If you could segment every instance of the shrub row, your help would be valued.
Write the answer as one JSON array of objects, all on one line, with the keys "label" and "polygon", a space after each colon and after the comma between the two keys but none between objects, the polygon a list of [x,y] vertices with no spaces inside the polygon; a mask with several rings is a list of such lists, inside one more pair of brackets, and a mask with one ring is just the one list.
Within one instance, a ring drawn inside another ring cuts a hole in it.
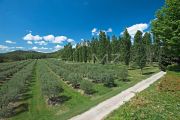
[{"label": "shrub row", "polygon": [[48,67],[43,60],[42,60],[38,62],[37,70],[38,74],[38,77],[41,81],[41,87],[43,95],[48,97],[48,99],[50,99],[54,97],[58,97],[63,90],[62,86],[59,84],[58,79],[49,69]]},{"label": "shrub row", "polygon": [[5,79],[11,76],[15,73],[22,69],[23,68],[31,62],[32,61],[22,61],[24,62],[19,62],[14,66],[12,66],[12,68],[7,69],[1,72],[0,73],[0,81],[5,81]]},{"label": "shrub row", "polygon": [[23,94],[27,88],[28,83],[32,82],[31,81],[32,72],[34,67],[35,62],[36,61],[32,62],[28,65],[22,69],[18,72],[13,75],[11,79],[4,84],[3,85],[1,88],[0,93],[0,117],[6,116],[7,115],[9,110],[11,110],[11,106],[10,108],[9,104],[14,102],[18,100]]}]

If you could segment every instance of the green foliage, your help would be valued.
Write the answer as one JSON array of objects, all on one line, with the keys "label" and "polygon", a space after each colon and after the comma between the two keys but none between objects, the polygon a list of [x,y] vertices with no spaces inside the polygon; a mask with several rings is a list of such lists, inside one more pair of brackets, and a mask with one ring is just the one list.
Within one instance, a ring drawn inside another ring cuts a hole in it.
[{"label": "green foliage", "polygon": [[6,116],[7,114],[11,114],[7,111],[12,111],[12,109],[9,105],[10,102],[14,102],[18,100],[19,98],[23,96],[23,93],[27,90],[28,86],[27,87],[28,83],[31,83],[32,72],[34,67],[35,61],[34,61],[30,63],[25,67],[18,72],[13,75],[11,79],[4,84],[3,85],[0,90],[0,117]]},{"label": "green foliage", "polygon": [[73,59],[73,51],[71,43],[67,43],[69,44],[65,45],[63,50],[60,51],[62,52],[61,56],[63,60],[67,60],[72,61]]},{"label": "green foliage", "polygon": [[135,59],[136,63],[140,68],[142,73],[142,69],[145,67],[146,63],[146,54],[145,45],[143,44],[142,37],[142,32],[138,30],[136,34],[135,33],[134,41],[135,55]]},{"label": "green foliage", "polygon": [[83,91],[84,89],[84,93],[89,94],[93,94],[94,92],[93,86],[92,82],[86,80],[82,80],[81,85],[80,83],[80,87]]},{"label": "green foliage", "polygon": [[159,51],[159,60],[158,61],[159,67],[162,71],[166,71],[167,67],[167,66],[171,64],[171,59],[168,57],[167,56],[163,47],[161,47]]},{"label": "green foliage", "polygon": [[116,85],[114,81],[114,77],[110,74],[103,74],[102,78],[103,80],[104,85],[108,87],[115,87]]},{"label": "green foliage", "polygon": [[25,60],[30,59],[39,59],[52,57],[53,52],[52,54],[48,54],[32,51],[27,51],[17,50],[19,51],[15,51],[7,53],[0,54],[0,58],[2,62],[15,61]]},{"label": "green foliage", "polygon": [[119,78],[124,81],[127,81],[128,79],[128,69],[126,67],[122,67],[120,70]]},{"label": "green foliage", "polygon": [[70,73],[67,79],[69,82],[70,80],[70,82],[74,88],[78,88],[82,79],[80,75],[77,73]]},{"label": "green foliage", "polygon": [[100,31],[99,36],[99,41],[98,54],[102,64],[103,64],[107,63],[108,56],[105,55],[109,55],[108,54],[110,50],[110,46],[109,41],[107,37],[105,32]]},{"label": "green foliage", "polygon": [[[180,40],[179,42],[180,34],[180,16],[179,18],[180,10],[180,1],[178,0],[166,0],[165,4],[162,9],[158,10],[156,14],[156,19],[152,21],[152,30],[154,37],[155,35],[155,39],[159,44],[160,42],[159,46],[163,46],[164,52],[165,52],[165,56],[161,56],[161,57],[170,58],[171,60],[171,62],[177,62],[179,65],[180,53]],[[167,63],[169,62],[168,60]]]},{"label": "green foliage", "polygon": [[122,37],[123,43],[123,49],[124,47],[123,52],[124,61],[126,65],[129,65],[130,60],[130,56],[131,44],[131,37],[128,32],[127,29],[126,29],[123,34],[123,39]]},{"label": "green foliage", "polygon": [[59,95],[63,90],[63,89],[59,83],[56,77],[51,75],[50,71],[48,70],[48,66],[43,62],[38,62],[38,65],[37,70],[39,74],[39,78],[41,81],[42,85],[41,90],[42,88],[43,95],[47,96],[50,100],[51,97],[58,97]]},{"label": "green foliage", "polygon": [[154,53],[153,49],[152,45],[153,46],[152,44],[151,35],[150,33],[146,32],[143,37],[142,40],[145,47],[145,51],[147,59],[147,62],[150,64],[152,64],[153,54]]}]

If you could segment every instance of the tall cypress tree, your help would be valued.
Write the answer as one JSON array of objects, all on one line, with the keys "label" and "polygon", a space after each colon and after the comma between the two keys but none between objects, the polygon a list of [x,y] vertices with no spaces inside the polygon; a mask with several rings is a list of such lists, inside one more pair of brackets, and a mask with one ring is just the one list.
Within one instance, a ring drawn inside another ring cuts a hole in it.
[{"label": "tall cypress tree", "polygon": [[87,53],[87,42],[85,40],[82,44],[82,52],[83,62],[85,62],[86,64],[88,56]]},{"label": "tall cypress tree", "polygon": [[107,36],[107,41],[106,52],[108,55],[108,61],[110,62],[112,58],[111,53],[112,53],[111,44],[110,38],[111,37]]},{"label": "tall cypress tree", "polygon": [[124,31],[123,38],[123,49],[124,47],[123,52],[124,61],[126,65],[129,65],[130,59],[131,43],[131,37],[128,32],[127,29]]},{"label": "tall cypress tree", "polygon": [[[116,59],[118,53],[119,54],[120,53],[120,44],[118,38],[114,35],[112,36],[112,41],[111,41],[111,52],[113,55],[112,55],[112,59],[114,62],[117,62],[119,59]],[[115,59],[116,59],[116,60]],[[114,61],[115,60],[115,61]]]},{"label": "tall cypress tree", "polygon": [[80,45],[78,44],[77,43],[75,52],[76,56],[76,61],[79,62],[80,62],[80,60],[79,57],[80,59],[79,54],[79,49]]},{"label": "tall cypress tree", "polygon": [[136,64],[140,67],[141,71],[142,74],[144,72],[142,71],[146,64],[146,52],[145,47],[142,40],[142,32],[138,30],[134,37],[134,44],[135,54],[135,58]]},{"label": "tall cypress tree", "polygon": [[143,44],[145,45],[146,53],[147,61],[148,63],[152,63],[152,53],[153,55],[152,47],[152,43],[151,34],[147,32],[146,32],[143,37],[142,40],[143,38]]},{"label": "tall cypress tree", "polygon": [[100,31],[99,38],[99,45],[98,54],[100,59],[102,60],[101,63],[104,64],[106,63],[106,59],[107,49],[108,44],[106,36],[106,33],[102,31]]},{"label": "tall cypress tree", "polygon": [[95,62],[96,64],[96,60],[95,55],[96,57],[98,52],[98,48],[99,42],[98,44],[98,39],[93,37],[91,42],[91,46],[90,44],[91,48],[90,46],[92,56],[91,56],[94,64]]}]

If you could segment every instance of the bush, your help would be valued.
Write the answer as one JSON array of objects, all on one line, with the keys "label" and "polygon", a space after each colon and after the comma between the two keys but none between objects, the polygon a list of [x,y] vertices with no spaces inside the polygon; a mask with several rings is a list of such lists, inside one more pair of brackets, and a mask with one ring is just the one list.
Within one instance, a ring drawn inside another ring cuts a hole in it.
[{"label": "bush", "polygon": [[180,72],[180,65],[174,64],[173,65],[169,65],[167,69],[170,71],[175,71]]},{"label": "bush", "polygon": [[77,73],[70,73],[67,79],[68,79],[68,82],[69,80],[72,85],[72,87],[77,88],[79,88],[80,84],[81,79],[82,80],[81,76]]},{"label": "bush", "polygon": [[121,80],[126,81],[128,80],[128,69],[124,67],[120,69],[120,73],[119,76]]},{"label": "bush", "polygon": [[110,74],[103,74],[103,77],[102,75],[103,78],[102,77],[103,81],[104,85],[107,87],[115,87],[116,85],[114,81],[114,77]]},{"label": "bush", "polygon": [[94,92],[93,85],[90,81],[84,80],[82,81],[80,86],[82,90],[85,90],[83,91],[87,94],[93,94]]}]

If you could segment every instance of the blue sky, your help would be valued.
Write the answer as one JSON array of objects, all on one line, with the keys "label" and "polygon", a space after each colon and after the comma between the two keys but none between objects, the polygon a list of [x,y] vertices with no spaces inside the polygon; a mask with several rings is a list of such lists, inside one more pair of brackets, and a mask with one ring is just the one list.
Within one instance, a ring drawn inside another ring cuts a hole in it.
[{"label": "blue sky", "polygon": [[103,30],[109,35],[120,35],[126,27],[133,37],[134,33],[138,30],[144,31],[148,31],[150,27],[149,22],[155,18],[155,11],[161,8],[164,3],[164,0],[0,0],[0,52],[6,52],[20,49],[25,50],[33,50],[45,52],[50,52],[55,51],[62,48],[62,46],[68,42],[72,42],[74,45],[79,42],[83,39],[90,39],[94,35],[98,35],[99,30]]}]

